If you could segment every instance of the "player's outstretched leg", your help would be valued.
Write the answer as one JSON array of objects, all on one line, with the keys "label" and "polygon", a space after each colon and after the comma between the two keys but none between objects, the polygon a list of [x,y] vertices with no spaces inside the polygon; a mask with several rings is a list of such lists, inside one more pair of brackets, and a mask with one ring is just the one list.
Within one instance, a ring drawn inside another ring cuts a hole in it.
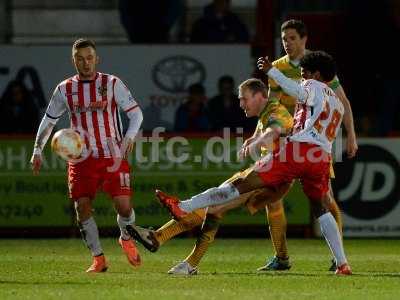
[{"label": "player's outstretched leg", "polygon": [[144,228],[136,225],[129,225],[125,227],[127,231],[131,237],[142,244],[145,248],[151,252],[156,252],[158,249],[160,245],[155,236],[155,231],[151,229]]},{"label": "player's outstretched leg", "polygon": [[291,266],[289,259],[287,247],[286,232],[287,223],[282,199],[272,203],[268,203],[266,207],[266,214],[269,225],[269,230],[271,238],[272,243],[275,251],[275,256],[268,260],[265,265],[257,269],[259,271],[272,271],[289,270]]},{"label": "player's outstretched leg", "polygon": [[74,202],[77,219],[82,238],[84,242],[90,251],[93,257],[93,261],[91,266],[85,271],[89,273],[94,273],[105,272],[108,268],[104,254],[100,243],[99,234],[96,222],[91,214],[92,209],[91,204],[91,199],[87,198],[79,198]]},{"label": "player's outstretched leg", "polygon": [[160,190],[156,190],[155,193],[156,196],[162,205],[164,205],[168,210],[174,219],[179,220],[186,216],[188,212],[186,212],[179,207],[180,200],[176,197],[169,195],[165,193]]},{"label": "player's outstretched leg", "polygon": [[194,275],[198,272],[197,268],[202,258],[205,254],[209,246],[214,240],[216,234],[218,230],[220,222],[220,218],[213,215],[208,214],[202,226],[200,234],[192,251],[186,259],[173,267],[168,271],[168,274],[183,275]]},{"label": "player's outstretched leg", "polygon": [[205,216],[205,209],[200,209],[188,214],[183,218],[181,220],[177,221],[173,219],[169,221],[161,227],[155,231],[150,229],[148,229],[135,225],[127,228],[131,236],[138,241],[143,244],[145,248],[152,252],[156,252],[160,246],[180,233],[188,231],[202,224]]}]

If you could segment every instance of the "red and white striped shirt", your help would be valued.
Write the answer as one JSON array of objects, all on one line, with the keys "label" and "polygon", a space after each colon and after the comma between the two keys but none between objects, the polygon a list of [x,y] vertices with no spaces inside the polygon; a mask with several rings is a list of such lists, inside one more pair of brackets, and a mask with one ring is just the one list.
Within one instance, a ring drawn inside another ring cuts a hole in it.
[{"label": "red and white striped shirt", "polygon": [[120,153],[120,147],[123,136],[121,119],[119,113],[119,107],[127,113],[131,111],[140,108],[128,89],[120,79],[113,75],[101,73],[96,73],[95,79],[85,81],[79,79],[78,75],[72,77],[65,80],[58,85],[55,90],[46,111],[47,117],[56,121],[67,109],[70,117],[71,128],[79,132],[85,144],[83,155],[91,154],[95,157],[111,157]]}]

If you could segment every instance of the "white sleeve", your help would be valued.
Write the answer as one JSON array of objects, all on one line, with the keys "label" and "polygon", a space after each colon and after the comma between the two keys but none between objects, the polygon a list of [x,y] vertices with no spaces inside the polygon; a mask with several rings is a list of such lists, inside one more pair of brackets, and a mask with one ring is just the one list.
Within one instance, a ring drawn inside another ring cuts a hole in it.
[{"label": "white sleeve", "polygon": [[138,106],[137,108],[133,110],[128,112],[127,115],[129,118],[129,126],[126,132],[125,137],[127,137],[133,140],[136,136],[139,130],[143,120],[143,115],[142,111]]},{"label": "white sleeve", "polygon": [[277,68],[273,67],[267,72],[268,76],[274,80],[275,80],[278,85],[289,95],[297,99],[298,102],[302,103],[306,103],[307,99],[309,96],[309,91],[302,85],[289,78],[288,78],[280,72]]},{"label": "white sleeve", "polygon": [[46,110],[45,117],[46,115],[49,119],[51,123],[56,124],[59,119],[64,113],[67,109],[66,104],[62,95],[59,87],[57,86],[53,93],[48,106]]},{"label": "white sleeve", "polygon": [[53,93],[45,114],[39,126],[36,137],[34,147],[33,154],[41,154],[45,145],[46,144],[55,125],[59,119],[67,109],[66,105],[64,101],[61,92],[58,86]]},{"label": "white sleeve", "polygon": [[117,78],[114,87],[114,93],[115,99],[119,107],[123,109],[127,115],[129,119],[129,126],[126,132],[125,137],[129,138],[134,139],[138,132],[142,123],[143,119],[143,114],[138,104],[132,96],[128,88],[124,85],[122,81]]},{"label": "white sleeve", "polygon": [[121,80],[117,78],[114,87],[114,96],[117,103],[119,107],[121,107],[126,113],[130,111],[135,109],[138,105],[137,103],[126,86]]}]

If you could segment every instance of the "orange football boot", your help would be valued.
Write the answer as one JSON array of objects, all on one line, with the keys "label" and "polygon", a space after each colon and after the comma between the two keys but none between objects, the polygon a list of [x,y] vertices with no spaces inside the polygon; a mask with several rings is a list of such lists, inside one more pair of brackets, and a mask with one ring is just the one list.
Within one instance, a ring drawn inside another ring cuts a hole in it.
[{"label": "orange football boot", "polygon": [[93,258],[93,262],[91,266],[85,271],[88,273],[98,273],[107,271],[108,267],[105,258],[106,257],[102,254],[103,255],[95,256]]},{"label": "orange football boot", "polygon": [[352,271],[349,265],[350,264],[345,263],[340,266],[338,267],[337,268],[335,272],[336,275],[352,275]]},{"label": "orange football boot", "polygon": [[125,253],[129,262],[132,266],[140,266],[141,264],[141,258],[138,250],[136,247],[135,243],[132,239],[126,240],[125,240],[120,237],[119,239],[119,243],[122,249]]},{"label": "orange football boot", "polygon": [[162,204],[167,208],[173,217],[174,219],[179,220],[185,217],[188,213],[182,210],[178,205],[180,201],[179,199],[173,196],[171,196],[159,190],[155,191],[156,196],[160,202]]}]

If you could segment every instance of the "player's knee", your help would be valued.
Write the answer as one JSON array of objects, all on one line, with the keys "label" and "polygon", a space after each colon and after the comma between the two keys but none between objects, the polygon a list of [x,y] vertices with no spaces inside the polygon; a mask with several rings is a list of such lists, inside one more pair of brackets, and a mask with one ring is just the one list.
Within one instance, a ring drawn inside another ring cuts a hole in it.
[{"label": "player's knee", "polygon": [[125,205],[127,206],[121,206],[117,208],[116,209],[118,214],[123,217],[128,218],[130,217],[132,213],[132,209],[130,205]]},{"label": "player's knee", "polygon": [[118,214],[122,216],[127,218],[130,217],[130,216],[132,212],[132,207],[130,202],[130,198],[131,197],[123,195],[125,196],[117,196],[112,199],[114,203],[114,206]]},{"label": "player's knee", "polygon": [[323,204],[321,200],[318,200],[316,199],[311,201],[311,209],[312,213],[316,219],[317,218],[318,218],[324,214],[328,212],[328,211],[324,205]]},{"label": "player's knee", "polygon": [[222,208],[215,208],[217,209],[208,212],[208,216],[209,215],[215,219],[220,220],[222,219],[226,211]]},{"label": "player's knee", "polygon": [[266,208],[268,213],[275,213],[280,211],[283,210],[283,202],[281,199],[273,202],[267,202]]},{"label": "player's knee", "polygon": [[325,208],[329,210],[329,209],[331,205],[332,201],[334,201],[334,200],[329,193],[330,192],[326,193],[327,194],[323,196],[321,200],[322,204]]}]

